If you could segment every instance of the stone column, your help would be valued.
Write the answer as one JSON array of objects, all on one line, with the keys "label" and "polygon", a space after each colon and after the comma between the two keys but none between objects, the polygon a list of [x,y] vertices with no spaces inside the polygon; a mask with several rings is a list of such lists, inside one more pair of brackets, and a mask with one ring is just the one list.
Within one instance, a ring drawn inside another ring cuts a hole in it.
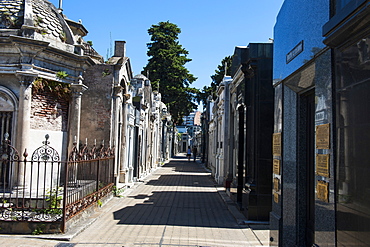
[{"label": "stone column", "polygon": [[231,141],[230,135],[234,131],[230,129],[231,118],[230,109],[230,86],[231,80],[225,80],[224,98],[223,125],[224,130],[223,143],[223,147],[224,153],[223,151],[224,162],[223,160],[224,166],[224,185],[226,188],[230,188],[231,183],[233,179],[232,168],[233,167],[232,160],[231,161],[232,157],[230,154],[232,152],[230,148],[231,144],[230,139]]},{"label": "stone column", "polygon": [[[33,73],[23,72],[17,72],[16,76],[20,79],[19,103],[19,107],[16,136],[16,147],[18,150],[20,155],[20,159],[23,160],[24,156],[23,155],[27,153],[27,148],[29,148],[30,126],[31,109],[32,91],[32,84],[36,77],[37,79],[37,74]],[[15,171],[15,187],[24,187],[25,185],[24,176],[25,168],[24,164],[19,164]]]},{"label": "stone column", "polygon": [[87,86],[83,84],[83,77],[79,76],[77,84],[71,84],[72,98],[71,96],[70,108],[69,113],[70,111],[69,120],[68,141],[68,147],[67,151],[69,155],[73,147],[73,142],[76,141],[79,143],[80,133],[80,128],[81,106],[81,99],[83,92],[87,90]]},{"label": "stone column", "polygon": [[125,111],[127,110],[126,105],[123,100],[124,99],[123,92],[123,87],[120,85],[115,85],[113,88],[113,97],[114,101],[113,110],[113,130],[112,134],[113,144],[114,142],[116,147],[115,158],[115,176],[118,178],[117,183],[123,183],[127,182],[126,179],[127,162],[126,156],[127,158],[126,152],[127,152],[126,148],[127,142],[126,136],[127,126],[127,121]]}]

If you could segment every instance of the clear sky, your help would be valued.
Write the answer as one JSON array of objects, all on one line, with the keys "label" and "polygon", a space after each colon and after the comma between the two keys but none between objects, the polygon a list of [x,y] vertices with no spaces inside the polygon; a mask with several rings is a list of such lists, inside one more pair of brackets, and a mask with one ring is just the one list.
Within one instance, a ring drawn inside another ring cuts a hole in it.
[{"label": "clear sky", "polygon": [[[93,0],[63,0],[63,13],[70,19],[76,21],[80,19],[89,33],[84,39],[93,41],[93,47],[106,59],[108,51],[113,45],[115,40],[123,40],[127,42],[126,47],[127,55],[130,59],[134,75],[139,74],[148,61],[146,44],[151,41],[147,31],[151,26],[165,20],[176,24],[182,31],[179,37],[180,44],[189,52],[188,57],[193,60],[186,64],[187,69],[198,79],[191,86],[202,89],[204,85],[210,85],[210,76],[214,74],[215,70],[225,56],[232,55],[236,46],[244,46],[249,43],[260,42],[269,42],[269,38],[273,38],[273,27],[275,23],[277,14],[284,0],[230,0],[226,1],[216,0],[109,0],[102,1]],[[60,0],[49,0],[58,8]]]}]

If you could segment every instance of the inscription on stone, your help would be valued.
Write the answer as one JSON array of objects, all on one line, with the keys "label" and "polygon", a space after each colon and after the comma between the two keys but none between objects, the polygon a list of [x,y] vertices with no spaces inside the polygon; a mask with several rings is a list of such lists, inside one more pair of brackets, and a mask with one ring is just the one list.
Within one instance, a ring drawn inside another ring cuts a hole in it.
[{"label": "inscription on stone", "polygon": [[325,202],[329,202],[329,184],[324,181],[317,181],[317,199],[318,199]]},{"label": "inscription on stone", "polygon": [[316,174],[322,176],[326,177],[330,177],[329,169],[329,165],[330,155],[328,154],[317,154],[316,157]]},{"label": "inscription on stone", "polygon": [[324,125],[320,125],[316,126],[316,148],[319,149],[329,149],[330,147],[330,124],[322,124]]},{"label": "inscription on stone", "polygon": [[273,136],[273,156],[281,156],[281,133],[274,133]]},{"label": "inscription on stone", "polygon": [[276,159],[273,159],[273,173],[279,175],[280,175],[280,160]]}]

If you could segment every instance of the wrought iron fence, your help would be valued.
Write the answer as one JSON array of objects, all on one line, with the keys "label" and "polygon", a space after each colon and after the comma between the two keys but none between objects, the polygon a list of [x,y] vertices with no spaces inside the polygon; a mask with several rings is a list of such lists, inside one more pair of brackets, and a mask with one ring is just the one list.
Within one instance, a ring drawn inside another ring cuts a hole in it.
[{"label": "wrought iron fence", "polygon": [[74,143],[74,147],[69,157],[69,162],[67,163],[65,180],[67,181],[64,192],[66,213],[65,218],[68,220],[82,210],[92,205],[92,204],[112,191],[114,180],[114,148],[106,147],[105,148],[104,143],[98,149],[95,142],[93,147],[89,150],[86,143],[78,152],[77,143]]},{"label": "wrought iron fence", "polygon": [[26,150],[22,155],[12,146],[7,134],[6,133],[0,155],[0,221],[18,221],[49,222],[60,221],[63,229],[67,220],[93,204],[112,191],[114,179],[114,148],[106,147],[102,144],[98,149],[95,144],[92,149],[88,149],[86,144],[79,152],[76,143],[67,161],[61,161],[60,157],[57,151],[49,145],[49,137],[47,134],[42,146],[36,149],[29,158]]}]

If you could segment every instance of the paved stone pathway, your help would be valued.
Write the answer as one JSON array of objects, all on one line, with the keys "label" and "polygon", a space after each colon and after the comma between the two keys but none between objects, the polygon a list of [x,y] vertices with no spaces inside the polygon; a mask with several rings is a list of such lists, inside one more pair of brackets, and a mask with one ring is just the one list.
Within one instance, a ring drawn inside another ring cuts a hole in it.
[{"label": "paved stone pathway", "polygon": [[[78,246],[161,246],[261,246],[264,241],[257,238],[257,234],[248,227],[238,225],[235,219],[220,196],[209,174],[197,163],[187,161],[184,155],[173,159],[167,164],[153,172],[144,182],[133,189],[122,198],[113,198],[107,205],[104,213],[93,223],[69,242],[35,239],[27,240],[19,245],[6,245],[17,238],[13,236],[0,237],[0,246],[56,246],[61,247]],[[264,238],[266,231],[258,233]]]}]

